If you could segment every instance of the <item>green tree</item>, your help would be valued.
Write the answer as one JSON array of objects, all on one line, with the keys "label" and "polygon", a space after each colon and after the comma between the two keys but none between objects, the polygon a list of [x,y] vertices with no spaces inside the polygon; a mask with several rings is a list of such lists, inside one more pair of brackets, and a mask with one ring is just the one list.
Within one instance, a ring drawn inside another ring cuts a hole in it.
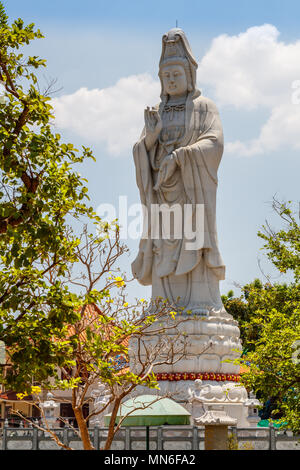
[{"label": "green tree", "polygon": [[250,361],[250,371],[244,374],[242,380],[246,387],[257,392],[262,399],[266,400],[271,397],[276,404],[276,409],[272,410],[275,415],[281,416],[282,423],[296,432],[300,432],[300,284],[300,228],[290,202],[286,204],[274,200],[273,207],[282,220],[283,226],[280,230],[271,229],[269,224],[265,225],[259,235],[264,241],[264,249],[268,257],[280,272],[289,274],[292,278],[290,283],[262,283],[258,281],[244,286],[242,290],[243,296],[237,301],[243,303],[240,312],[246,312],[246,320],[242,325],[247,353],[243,355],[242,361]]},{"label": "green tree", "polygon": [[[6,385],[19,391],[33,374],[41,382],[54,372],[56,366],[64,358],[65,346],[61,342],[52,343],[53,335],[59,338],[65,321],[76,321],[77,315],[74,305],[75,298],[63,281],[68,265],[77,261],[75,250],[79,240],[68,226],[67,220],[96,216],[86,204],[87,192],[83,179],[74,168],[93,154],[87,147],[80,153],[70,144],[61,143],[60,134],[53,134],[51,126],[53,115],[49,96],[40,92],[35,71],[45,66],[45,61],[35,56],[26,57],[21,51],[32,40],[43,37],[40,31],[35,29],[33,24],[25,25],[20,18],[10,25],[2,4],[0,2],[0,78],[4,91],[0,105],[0,264],[0,338],[9,349],[17,343],[19,349],[10,357],[14,365],[5,376]],[[55,271],[55,284],[48,281]]]},{"label": "green tree", "polygon": [[[115,431],[115,417],[121,400],[138,385],[157,386],[152,371],[158,352],[165,351],[166,363],[181,357],[180,352],[184,347],[174,333],[176,344],[163,344],[162,336],[158,334],[165,326],[154,327],[149,334],[148,329],[171,310],[165,304],[153,315],[146,315],[140,301],[138,311],[132,306],[128,306],[123,292],[117,299],[112,297],[111,289],[125,287],[125,281],[114,268],[116,262],[126,250],[119,242],[117,224],[114,228],[115,238],[111,240],[109,224],[102,222],[86,204],[87,192],[84,181],[75,168],[87,158],[93,158],[90,149],[83,147],[81,154],[70,144],[62,143],[59,134],[53,134],[51,126],[53,115],[49,95],[40,92],[35,71],[46,64],[36,56],[26,58],[20,50],[34,39],[44,37],[32,24],[25,26],[21,18],[9,25],[3,6],[0,1],[0,79],[5,90],[0,103],[0,171],[1,177],[0,200],[0,339],[6,346],[7,362],[1,365],[1,383],[23,395],[36,392],[41,389],[71,389],[71,401],[85,449],[92,449],[83,408],[89,388],[99,381],[109,389],[111,398],[112,416],[106,448],[110,447]],[[129,337],[138,339],[139,350],[148,351],[136,359],[140,367],[135,371],[118,372],[112,366],[115,355],[129,352],[124,342]],[[83,229],[80,237],[76,236],[69,223],[83,219],[98,225],[94,235]],[[88,307],[94,304],[100,306],[99,315],[91,320],[88,316]],[[172,329],[176,328],[174,317],[175,313],[171,313]],[[151,338],[155,334],[158,344],[154,345]],[[60,371],[64,371],[64,379],[60,375]],[[97,262],[97,269],[92,268]]]},{"label": "green tree", "polygon": [[[126,277],[118,272],[115,265],[126,249],[120,244],[118,226],[114,230],[115,237],[109,236],[107,224],[103,224],[98,236],[94,237],[84,228],[80,243],[76,250],[81,269],[73,273],[71,267],[66,276],[66,281],[72,286],[80,287],[76,295],[78,314],[77,320],[71,324],[65,321],[59,338],[52,336],[54,343],[58,342],[64,346],[64,357],[60,362],[60,366],[54,374],[42,383],[44,389],[53,391],[55,400],[60,401],[61,390],[65,391],[62,402],[71,404],[78,426],[84,449],[93,451],[93,447],[88,430],[89,420],[111,409],[111,416],[104,448],[108,450],[123,420],[116,424],[116,419],[120,404],[138,386],[153,388],[159,387],[152,368],[165,364],[172,364],[180,360],[186,353],[186,340],[179,327],[188,318],[179,318],[166,301],[153,302],[151,315],[144,299],[140,299],[136,304],[126,303]],[[93,404],[91,391],[100,384],[104,387],[107,400],[98,410],[91,406],[87,417],[84,413],[85,406]],[[23,380],[24,389],[28,393],[21,393],[19,398],[24,398],[30,392],[35,394],[35,405],[41,407],[41,388]],[[59,438],[51,428],[44,415],[43,424],[37,427],[48,432],[59,446],[69,449]],[[24,351],[18,343],[10,347],[10,357],[14,357],[16,353]],[[166,338],[164,333],[166,328],[173,329],[172,341]],[[117,360],[121,355],[125,360],[125,366],[116,368]],[[136,345],[130,352],[130,368],[128,367],[129,353],[129,340]],[[163,397],[154,395],[153,403]],[[50,282],[55,284],[55,273]]]}]

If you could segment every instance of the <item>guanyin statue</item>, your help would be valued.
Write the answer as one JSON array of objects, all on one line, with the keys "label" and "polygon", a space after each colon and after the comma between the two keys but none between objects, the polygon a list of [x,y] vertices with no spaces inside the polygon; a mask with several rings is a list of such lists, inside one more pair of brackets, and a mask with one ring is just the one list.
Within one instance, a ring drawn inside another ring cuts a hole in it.
[{"label": "guanyin statue", "polygon": [[[140,139],[134,146],[133,152],[136,171],[136,177],[142,203],[147,210],[146,230],[140,242],[138,255],[132,265],[133,276],[143,285],[152,285],[152,300],[159,298],[167,299],[184,313],[189,313],[192,317],[180,327],[188,336],[187,355],[175,364],[163,365],[156,369],[162,392],[176,392],[179,400],[188,402],[188,390],[195,378],[206,381],[201,394],[205,402],[232,404],[231,415],[239,416],[239,425],[247,425],[240,407],[232,406],[238,404],[242,405],[247,396],[246,390],[236,384],[239,366],[225,360],[232,360],[240,354],[235,349],[241,349],[238,324],[223,308],[218,283],[225,278],[225,267],[219,251],[216,224],[216,195],[218,180],[217,173],[223,152],[223,134],[221,120],[215,104],[209,99],[201,95],[196,83],[197,64],[185,35],[181,29],[175,28],[162,37],[162,52],[159,64],[159,76],[161,83],[161,100],[159,104],[145,110],[145,125]],[[152,218],[153,208],[172,209],[158,213],[158,217]],[[165,231],[166,221],[169,225]]]}]

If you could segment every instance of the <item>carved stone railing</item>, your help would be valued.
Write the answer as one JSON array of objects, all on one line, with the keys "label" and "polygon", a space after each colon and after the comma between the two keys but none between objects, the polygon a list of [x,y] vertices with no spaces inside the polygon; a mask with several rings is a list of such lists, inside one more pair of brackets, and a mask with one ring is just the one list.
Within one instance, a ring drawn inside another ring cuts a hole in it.
[{"label": "carved stone railing", "polygon": [[[123,427],[117,433],[113,442],[112,450],[152,450],[204,450],[204,429],[196,426],[155,426],[147,428],[143,427]],[[233,427],[228,430],[229,437],[234,446],[238,445],[240,449],[271,450],[296,447],[298,441],[300,441],[300,436],[293,436],[291,432],[283,432],[273,428],[237,428]],[[2,450],[29,449],[33,450],[46,449],[58,449],[57,445],[51,439],[49,435],[35,428],[15,428],[3,427],[2,432]],[[67,427],[55,429],[55,432],[63,443],[75,449],[81,449],[82,445],[79,437],[73,429]],[[92,442],[96,450],[104,447],[108,429],[96,427],[89,430]]]}]

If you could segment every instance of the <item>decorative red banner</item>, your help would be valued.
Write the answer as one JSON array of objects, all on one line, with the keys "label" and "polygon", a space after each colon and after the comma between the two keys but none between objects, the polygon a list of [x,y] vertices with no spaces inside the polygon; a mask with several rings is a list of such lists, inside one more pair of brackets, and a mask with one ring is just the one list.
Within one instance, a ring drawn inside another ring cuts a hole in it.
[{"label": "decorative red banner", "polygon": [[195,381],[193,380],[200,379],[206,381],[208,380],[213,381],[228,381],[237,382],[241,379],[239,374],[232,374],[214,373],[210,372],[192,373],[179,373],[159,373],[155,374],[157,381],[173,381],[186,380],[190,380]]}]

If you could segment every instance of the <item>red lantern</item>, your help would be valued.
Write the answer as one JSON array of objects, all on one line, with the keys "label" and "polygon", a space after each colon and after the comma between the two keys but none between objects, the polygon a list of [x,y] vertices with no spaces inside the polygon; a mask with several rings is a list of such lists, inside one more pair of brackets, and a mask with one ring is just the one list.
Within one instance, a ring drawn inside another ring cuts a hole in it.
[{"label": "red lantern", "polygon": [[173,373],[169,373],[167,376],[167,377],[169,381],[173,381],[174,379],[174,374]]},{"label": "red lantern", "polygon": [[221,381],[221,374],[216,374],[216,381]]},{"label": "red lantern", "polygon": [[202,380],[203,378],[203,374],[201,373],[197,373],[196,376],[196,378]]},{"label": "red lantern", "polygon": [[203,375],[203,380],[209,380],[209,374],[205,372]]},{"label": "red lantern", "polygon": [[195,373],[190,373],[189,376],[189,380],[195,380],[197,376],[196,375]]},{"label": "red lantern", "polygon": [[221,374],[221,379],[222,381],[226,381],[226,374]]},{"label": "red lantern", "polygon": [[209,379],[213,381],[215,380],[215,374],[214,373],[210,373],[209,375]]},{"label": "red lantern", "polygon": [[175,376],[175,380],[177,381],[181,380],[181,373],[176,373]]}]

